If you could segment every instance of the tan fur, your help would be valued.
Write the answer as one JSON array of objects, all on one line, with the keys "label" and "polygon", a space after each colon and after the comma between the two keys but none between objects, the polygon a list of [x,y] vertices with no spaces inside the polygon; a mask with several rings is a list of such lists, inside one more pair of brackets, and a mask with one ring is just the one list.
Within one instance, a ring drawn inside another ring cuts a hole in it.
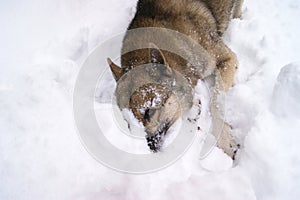
[{"label": "tan fur", "polygon": [[[151,55],[158,56],[159,63],[178,71],[190,81],[192,88],[196,85],[198,79],[203,79],[219,70],[219,72],[216,76],[216,85],[220,85],[216,90],[226,91],[233,85],[234,75],[238,67],[237,59],[235,55],[224,43],[221,37],[228,26],[229,22],[232,17],[241,17],[241,12],[242,0],[144,0],[140,0],[138,4],[136,15],[129,26],[128,30],[144,27],[158,27],[170,29],[177,31],[188,36],[201,45],[207,54],[190,56],[197,56],[204,60],[203,64],[196,66],[189,66],[188,61],[173,53],[159,49],[159,47],[154,47],[154,54],[149,53],[153,48],[135,50],[127,53],[127,47],[138,46],[139,43],[146,40],[151,42],[159,40],[164,43],[169,42],[178,46],[187,54],[192,54],[191,49],[180,41],[175,38],[156,38],[150,34],[145,33],[142,37],[129,33],[125,37],[123,43],[121,63],[123,71],[117,70],[112,62],[110,65],[115,77],[126,73],[137,66],[151,62],[153,62]],[[180,115],[174,108],[178,109],[182,106],[182,102],[177,101],[171,93],[165,89],[160,88],[159,90],[164,97],[162,104],[169,102],[171,106],[161,105],[156,108],[146,108],[160,110],[151,119],[151,123],[145,119],[144,114],[139,112],[139,108],[152,98],[154,98],[151,93],[147,94],[146,98],[141,96],[140,91],[144,88],[129,88],[129,83],[121,88],[128,88],[128,91],[121,90],[123,94],[119,96],[119,105],[122,110],[122,99],[128,98],[125,93],[132,89],[136,90],[131,98],[130,105],[124,105],[132,110],[136,118],[142,121],[149,133],[154,133],[167,118],[170,126]],[[224,150],[229,156],[234,157],[236,145],[230,133],[230,126],[225,123],[223,134],[218,142],[218,146]],[[214,119],[217,123],[221,122],[221,113],[216,107],[215,102],[213,102],[211,110]],[[141,77],[131,77],[131,86],[133,79],[137,82],[143,82],[150,76],[141,74]],[[218,91],[214,95],[214,100],[216,98]],[[166,113],[171,113],[166,116]],[[146,88],[151,86],[145,86]]]}]

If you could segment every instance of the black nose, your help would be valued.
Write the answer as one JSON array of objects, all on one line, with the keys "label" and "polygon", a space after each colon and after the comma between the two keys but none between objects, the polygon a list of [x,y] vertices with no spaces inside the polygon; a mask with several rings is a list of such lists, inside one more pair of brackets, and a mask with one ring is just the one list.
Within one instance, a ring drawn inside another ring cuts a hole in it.
[{"label": "black nose", "polygon": [[163,137],[166,133],[169,127],[169,123],[164,123],[163,126],[158,129],[155,134],[148,133],[146,137],[147,143],[151,151],[154,152],[154,153],[159,151],[163,142]]},{"label": "black nose", "polygon": [[155,134],[157,135],[151,136],[147,135],[146,137],[147,143],[151,151],[156,152],[160,150],[161,144],[160,146],[161,140],[161,136],[159,134]]}]

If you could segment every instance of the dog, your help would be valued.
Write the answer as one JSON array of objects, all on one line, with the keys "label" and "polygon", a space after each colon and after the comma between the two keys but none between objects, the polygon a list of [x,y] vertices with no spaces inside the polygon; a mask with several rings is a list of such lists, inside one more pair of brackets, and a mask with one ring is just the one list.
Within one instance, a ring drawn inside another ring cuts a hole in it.
[{"label": "dog", "polygon": [[[222,37],[228,26],[231,19],[241,17],[243,0],[138,0],[136,13],[128,28],[123,41],[121,61],[121,68],[108,59],[108,63],[114,77],[117,82],[116,97],[119,108],[131,110],[136,119],[144,124],[148,145],[154,153],[161,148],[163,137],[171,125],[182,115],[183,111],[192,108],[193,90],[199,79],[204,79],[211,75],[215,76],[215,90],[211,107],[212,121],[217,127],[224,122],[222,114],[217,105],[217,97],[220,92],[226,92],[233,84],[235,74],[238,68],[237,56],[222,42]],[[132,30],[148,27],[167,29],[186,35],[199,45],[202,53],[196,53],[192,49],[192,45],[172,36],[156,36],[146,31],[137,35]],[[231,134],[231,126],[225,122],[221,128],[222,133],[216,144],[228,155],[234,159],[238,146]],[[161,44],[157,44],[157,42],[169,45],[176,45],[184,54],[202,61],[193,63],[174,53],[160,48]],[[136,47],[145,40],[149,44],[148,48],[141,48],[130,51],[130,47]],[[171,81],[176,79],[177,84],[174,90]],[[136,73],[130,74],[134,69]]]}]

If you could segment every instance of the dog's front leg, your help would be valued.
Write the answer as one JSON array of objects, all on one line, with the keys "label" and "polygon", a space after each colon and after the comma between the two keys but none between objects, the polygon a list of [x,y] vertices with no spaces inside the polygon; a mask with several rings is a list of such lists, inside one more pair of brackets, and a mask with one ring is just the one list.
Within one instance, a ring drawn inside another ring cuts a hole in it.
[{"label": "dog's front leg", "polygon": [[213,134],[217,140],[217,146],[223,150],[229,156],[234,159],[238,146],[232,136],[231,131],[231,127],[227,122],[226,124],[224,113],[221,108],[227,102],[223,102],[219,97],[220,92],[227,92],[230,87],[232,87],[235,73],[238,67],[236,56],[225,44],[220,44],[222,48],[220,50],[218,56],[219,59],[217,63],[217,69],[215,73],[215,87],[213,96],[211,104],[212,124],[212,128]]},{"label": "dog's front leg", "polygon": [[217,142],[216,143],[217,147],[221,149],[229,156],[234,160],[235,159],[235,155],[238,148],[238,146],[233,137],[231,133],[232,130],[230,125],[226,122],[225,118],[224,111],[222,111],[225,104],[224,99],[220,98],[220,92],[225,91],[221,89],[223,89],[221,78],[221,74],[220,72],[216,72],[216,81],[213,95],[211,105],[212,127],[212,133],[215,137]]}]

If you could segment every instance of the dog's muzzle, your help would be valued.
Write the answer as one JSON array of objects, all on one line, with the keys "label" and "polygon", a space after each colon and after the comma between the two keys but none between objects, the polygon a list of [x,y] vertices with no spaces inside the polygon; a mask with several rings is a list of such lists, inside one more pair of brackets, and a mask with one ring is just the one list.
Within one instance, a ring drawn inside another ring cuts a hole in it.
[{"label": "dog's muzzle", "polygon": [[149,132],[146,129],[147,134],[146,137],[147,143],[149,147],[152,152],[158,152],[160,149],[162,145],[163,141],[163,139],[170,126],[170,123],[164,122],[160,127],[154,134]]}]

